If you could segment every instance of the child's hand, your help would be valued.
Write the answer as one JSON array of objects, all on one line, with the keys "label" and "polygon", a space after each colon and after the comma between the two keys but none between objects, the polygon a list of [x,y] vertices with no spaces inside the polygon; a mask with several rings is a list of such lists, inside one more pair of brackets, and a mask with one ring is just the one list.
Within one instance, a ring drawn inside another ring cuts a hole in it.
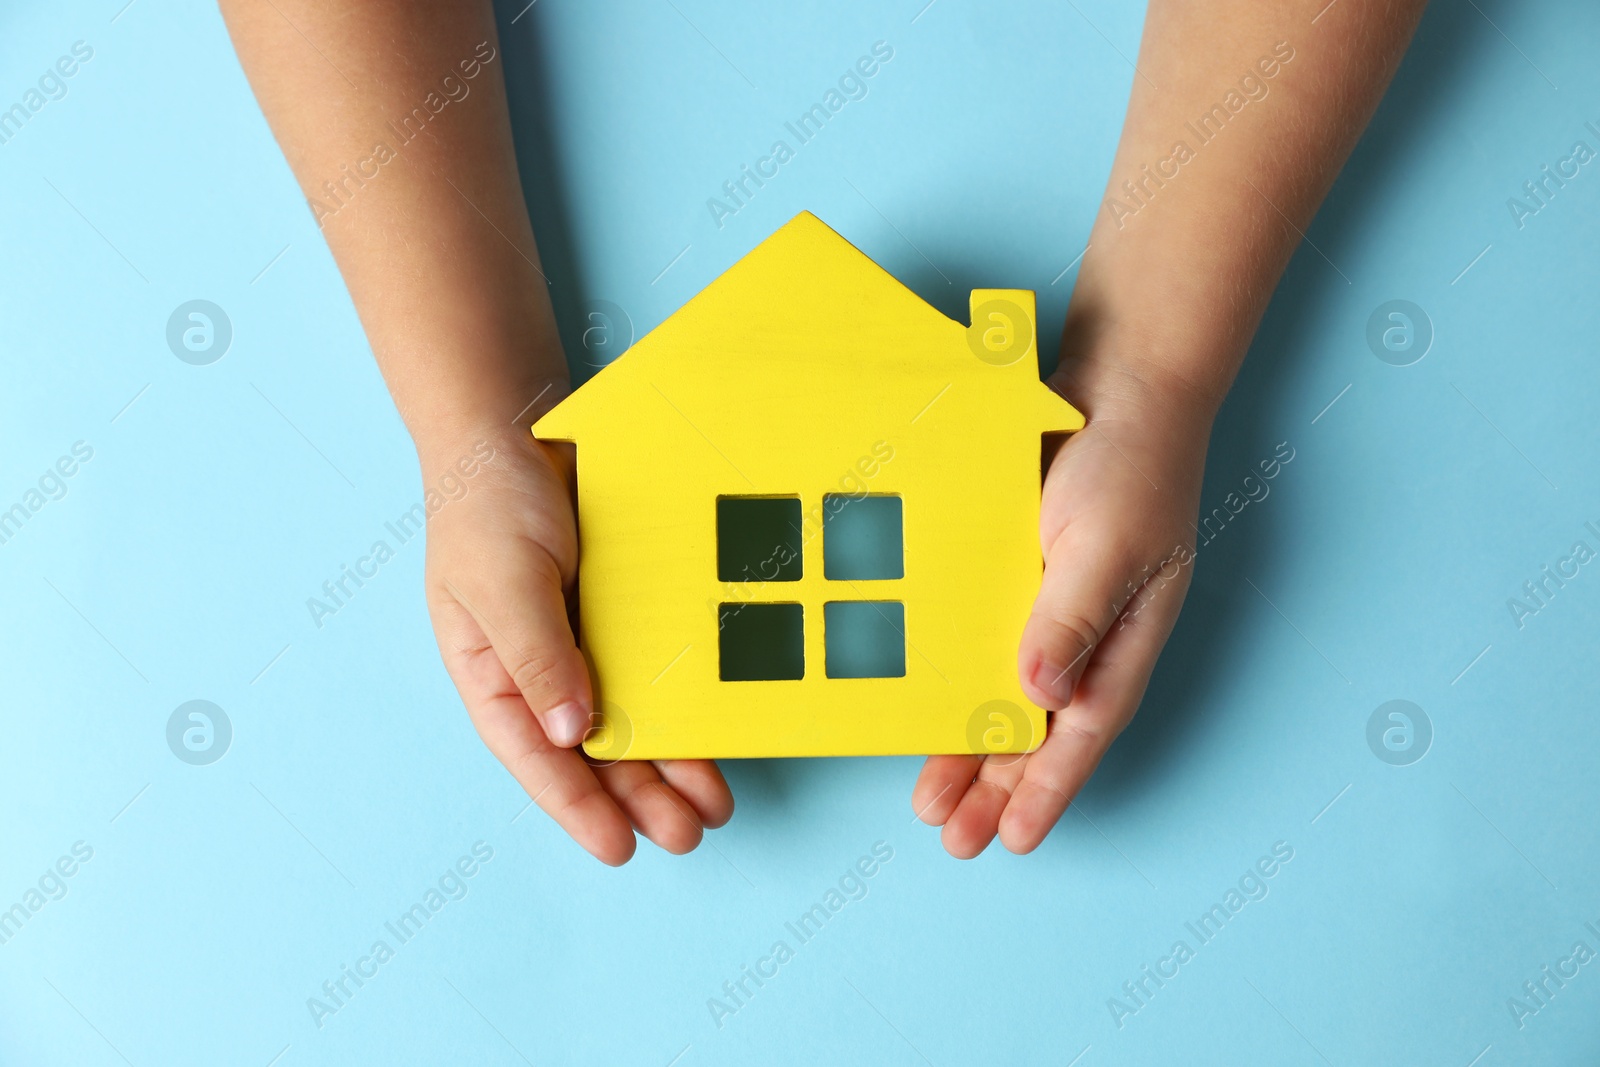
[{"label": "child's hand", "polygon": [[926,823],[943,826],[942,843],[958,859],[981,853],[998,833],[1006,849],[1026,853],[1040,845],[1138,707],[1158,655],[1172,629],[1191,579],[1196,514],[1210,417],[1209,410],[1186,415],[1181,397],[1159,397],[1130,378],[1108,391],[1062,390],[1088,414],[1088,426],[1067,440],[1052,461],[1044,484],[1040,533],[1046,563],[1041,589],[1020,641],[1019,670],[1024,690],[1035,703],[1054,712],[1042,747],[1026,755],[934,756],[927,761],[914,789],[912,805]]},{"label": "child's hand", "polygon": [[[930,759],[916,790],[917,806],[956,855],[976,855],[996,833],[1014,850],[1035,848],[1134,711],[1188,583],[1187,558],[1208,428],[1287,260],[1394,71],[1426,0],[1348,0],[1309,19],[1299,8],[1231,0],[1222,6],[1151,0],[1122,138],[1068,310],[1064,392],[1091,420],[1055,457],[1044,488],[1042,535],[1049,563],[1019,654],[1024,688],[1057,715],[1041,749],[1027,757]],[[432,485],[463,455],[451,421],[506,427],[518,406],[566,373],[518,173],[492,4],[380,4],[348,0],[278,6],[223,0],[223,10],[243,65],[336,259]],[[566,618],[577,558],[567,470],[556,453],[519,430],[492,435],[496,457],[469,492],[428,522],[428,599],[445,661],[486,744],[548,812],[601,860],[623,863],[635,847],[630,823],[671,851],[687,850],[732,811],[727,786],[709,762],[589,766],[573,748],[591,706],[586,669]],[[438,73],[456,71],[476,87],[404,147],[404,161],[363,182],[373,134],[436,92]],[[338,56],[343,85],[332,81],[304,49],[314,39]],[[1178,553],[1177,577],[1155,590],[1146,581]],[[1228,133],[1220,140],[1193,127],[1198,115]],[[1141,584],[1149,598],[1124,608]]]},{"label": "child's hand", "polygon": [[[942,756],[929,759],[914,790],[913,805],[927,822],[943,826],[943,844],[956,857],[975,857],[997,833],[1007,848],[1022,853],[1038,846],[1133,715],[1190,582],[1199,494],[1210,424],[1236,372],[1283,269],[1397,66],[1426,0],[1351,0],[1308,19],[1299,8],[1231,0],[1221,6],[1150,0],[1126,119],[1102,207],[1083,253],[1066,319],[1058,387],[1088,418],[1088,425],[1059,450],[1044,481],[1041,530],[1046,562],[1041,590],[1021,640],[1018,670],[1029,698],[1054,713],[1042,747],[1026,756]],[[1225,139],[1197,129],[1194,115],[1218,129],[1226,122]]]},{"label": "child's hand", "polygon": [[[592,699],[587,664],[575,646],[568,605],[574,590],[577,556],[569,455],[524,433],[506,432],[491,440],[495,455],[474,474],[465,497],[449,503],[428,521],[426,596],[444,662],[483,741],[535,801],[583,847],[609,865],[624,863],[635,852],[634,828],[671,853],[689,852],[700,842],[704,826],[717,827],[729,820],[734,803],[723,777],[710,761],[588,763],[575,748],[590,726]],[[471,449],[470,441],[463,452],[440,451],[423,459],[425,485],[436,486]]]},{"label": "child's hand", "polygon": [[[568,618],[577,558],[569,463],[525,429],[565,390],[567,371],[517,167],[493,6],[485,0],[451,4],[374,3],[369,0],[298,0],[285,4],[223,0],[224,15],[253,87],[333,251],[390,390],[418,448],[426,484],[437,488],[485,438],[495,456],[470,479],[468,494],[437,511],[427,522],[427,598],[443,659],[484,742],[525,789],[581,845],[606,863],[621,864],[634,853],[634,828],[671,852],[686,852],[731,815],[732,798],[716,767],[708,762],[588,764],[575,748],[588,728],[592,702],[587,665],[575,646]],[[373,177],[373,142],[397,115],[423,115],[416,102],[434,99],[445,82],[461,89],[421,136],[401,135],[402,156]],[[337,57],[342,78],[331,82],[311,51],[313,40]]]}]

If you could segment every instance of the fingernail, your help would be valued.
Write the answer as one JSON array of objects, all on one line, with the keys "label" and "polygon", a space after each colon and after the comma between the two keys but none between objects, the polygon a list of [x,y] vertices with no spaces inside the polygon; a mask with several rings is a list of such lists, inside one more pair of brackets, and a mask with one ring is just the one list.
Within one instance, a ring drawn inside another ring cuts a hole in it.
[{"label": "fingernail", "polygon": [[576,746],[582,741],[590,726],[590,715],[577,702],[567,702],[551,710],[545,717],[545,728],[550,741],[558,747],[569,748]]},{"label": "fingernail", "polygon": [[1032,679],[1033,685],[1062,707],[1070,703],[1073,689],[1073,684],[1068,669],[1041,660],[1036,667]]}]

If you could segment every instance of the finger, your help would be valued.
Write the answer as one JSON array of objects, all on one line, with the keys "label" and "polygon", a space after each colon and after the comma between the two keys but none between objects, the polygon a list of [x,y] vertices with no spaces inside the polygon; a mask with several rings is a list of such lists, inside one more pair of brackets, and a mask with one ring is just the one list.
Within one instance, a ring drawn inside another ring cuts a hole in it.
[{"label": "finger", "polygon": [[1053,711],[1066,707],[1096,645],[1115,621],[1132,588],[1129,583],[1145,564],[1144,554],[1131,545],[1124,531],[1108,530],[1098,523],[1081,521],[1067,525],[1049,548],[1041,587],[1019,644],[1019,675],[1026,695],[1039,706]]},{"label": "finger", "polygon": [[1001,843],[1013,853],[1029,853],[1041,843],[1092,774],[1108,748],[1132,718],[1144,694],[1153,667],[1177,619],[1188,583],[1185,573],[1138,602],[1099,644],[1069,706],[1055,714],[1044,744],[1032,754],[999,822]]},{"label": "finger", "polygon": [[663,760],[654,764],[663,780],[690,805],[706,828],[713,829],[723,826],[731,819],[734,809],[734,799],[727,783],[716,764],[709,760]]},{"label": "finger", "polygon": [[486,634],[511,679],[555,747],[571,748],[579,744],[591,725],[592,694],[587,665],[577,648],[568,619],[559,568],[547,552],[535,543],[523,541],[521,551],[502,554],[481,571],[484,579],[474,584],[470,597],[447,581],[448,591],[465,607]]},{"label": "finger", "polygon": [[982,765],[983,757],[976,755],[935,755],[927,759],[913,789],[912,804],[916,817],[928,825],[942,826],[954,811]]},{"label": "finger", "polygon": [[595,768],[597,778],[639,832],[666,851],[681,855],[693,850],[703,838],[703,826],[697,812],[663,780],[656,767],[650,761],[621,761]]},{"label": "finger", "polygon": [[637,848],[630,818],[601,786],[590,767],[576,751],[553,747],[517,693],[499,697],[473,717],[481,738],[493,754],[503,763],[533,800],[582,847],[607,865],[618,866],[630,859]]},{"label": "finger", "polygon": [[629,819],[605,791],[578,752],[553,746],[505,669],[497,653],[466,609],[456,603],[442,600],[431,605],[445,665],[483,742],[541,809],[551,816],[578,844],[603,862],[615,866],[628,861],[637,845]]},{"label": "finger", "polygon": [[996,836],[1003,813],[1011,798],[1012,791],[1024,772],[1026,757],[985,757],[976,777],[945,824],[941,834],[941,840],[948,853],[959,859],[970,859],[980,854]]},{"label": "finger", "polygon": [[[590,767],[576,751],[553,747],[517,692],[513,690],[507,692],[481,702],[466,700],[469,713],[486,746],[514,776],[529,796],[567,832],[579,845],[610,866],[625,863],[637,848],[630,818],[604,790]],[[487,648],[482,655],[493,656],[494,652]]]}]

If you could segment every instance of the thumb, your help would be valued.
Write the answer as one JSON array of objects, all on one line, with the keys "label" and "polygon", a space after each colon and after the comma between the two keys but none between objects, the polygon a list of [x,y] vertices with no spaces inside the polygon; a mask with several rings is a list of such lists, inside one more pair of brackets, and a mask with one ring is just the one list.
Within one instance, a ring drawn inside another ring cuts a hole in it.
[{"label": "thumb", "polygon": [[476,572],[493,576],[492,580],[468,583],[472,587],[465,593],[457,584],[446,581],[446,587],[479,624],[505,670],[553,745],[567,749],[578,745],[589,730],[593,708],[592,690],[587,664],[577,648],[567,614],[559,567],[544,548],[521,540],[517,550],[480,564]]},{"label": "thumb", "polygon": [[1114,531],[1093,529],[1089,523],[1068,524],[1048,550],[1042,583],[1019,645],[1019,675],[1025,692],[1038,706],[1050,710],[1066,708],[1095,648],[1106,635],[1150,569],[1139,553]]}]

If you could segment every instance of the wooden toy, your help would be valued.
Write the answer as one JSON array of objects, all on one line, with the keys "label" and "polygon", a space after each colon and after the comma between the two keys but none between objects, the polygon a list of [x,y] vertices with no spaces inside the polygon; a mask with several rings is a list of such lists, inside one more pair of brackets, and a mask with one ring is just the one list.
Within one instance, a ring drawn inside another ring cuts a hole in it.
[{"label": "wooden toy", "polygon": [[1039,380],[1035,350],[1035,299],[1031,290],[972,290],[970,328],[943,316],[810,213],[802,212],[532,426],[537,438],[577,443],[580,644],[592,664],[598,719],[584,750],[600,760],[1023,752],[1043,742],[1046,716],[1024,696],[1017,678],[1017,645],[1043,570],[1038,535],[1042,434],[1079,431],[1084,417]]}]

